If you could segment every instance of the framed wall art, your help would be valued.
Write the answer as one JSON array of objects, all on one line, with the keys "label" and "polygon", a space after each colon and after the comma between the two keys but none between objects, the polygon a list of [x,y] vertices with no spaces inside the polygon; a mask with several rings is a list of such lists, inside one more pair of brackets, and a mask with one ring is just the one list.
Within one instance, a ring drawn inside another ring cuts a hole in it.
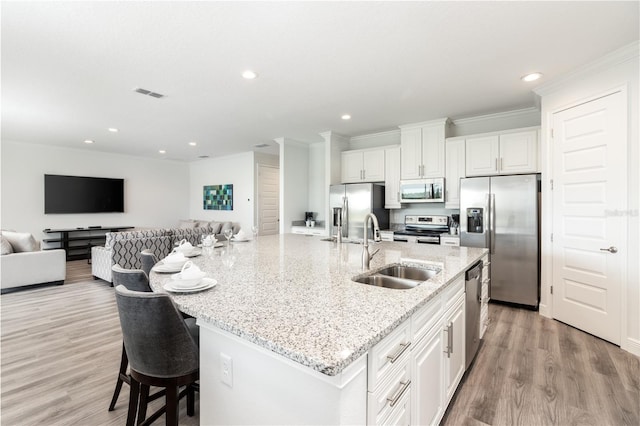
[{"label": "framed wall art", "polygon": [[203,206],[204,210],[233,210],[233,184],[227,184],[225,185],[209,185],[203,187]]}]

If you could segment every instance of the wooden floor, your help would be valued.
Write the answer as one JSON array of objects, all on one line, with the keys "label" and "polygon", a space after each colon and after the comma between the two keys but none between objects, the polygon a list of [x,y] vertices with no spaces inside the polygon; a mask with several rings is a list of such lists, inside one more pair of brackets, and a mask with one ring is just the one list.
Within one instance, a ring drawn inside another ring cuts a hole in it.
[{"label": "wooden floor", "polygon": [[[615,346],[553,320],[546,319],[533,312],[490,304],[490,325],[481,348],[443,421],[443,425],[640,425],[640,360]],[[46,287],[2,295],[0,299],[1,319],[1,389],[0,422],[3,426],[24,425],[121,425],[125,424],[128,387],[124,386],[115,411],[107,412],[116,379],[122,341],[112,287],[103,281],[93,281],[86,260],[67,263],[67,279],[64,286]],[[181,405],[180,425],[196,425],[199,421],[197,404],[195,417],[188,418],[184,400]],[[162,417],[156,424],[165,423]]]}]

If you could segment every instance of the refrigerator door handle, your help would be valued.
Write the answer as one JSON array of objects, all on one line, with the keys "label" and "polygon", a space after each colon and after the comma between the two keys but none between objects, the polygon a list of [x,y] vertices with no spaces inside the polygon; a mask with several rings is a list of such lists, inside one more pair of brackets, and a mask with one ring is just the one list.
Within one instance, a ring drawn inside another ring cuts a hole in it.
[{"label": "refrigerator door handle", "polygon": [[486,193],[485,198],[485,210],[482,219],[484,224],[484,228],[483,230],[485,239],[485,243],[484,247],[490,248],[491,241],[490,236],[491,231],[490,214],[491,216],[490,207],[490,201],[491,195]]},{"label": "refrigerator door handle", "polygon": [[343,237],[347,238],[349,237],[348,232],[349,227],[348,218],[348,197],[344,196],[346,197],[343,197],[342,220],[342,231]]},{"label": "refrigerator door handle", "polygon": [[491,194],[490,197],[490,207],[489,205],[490,223],[489,227],[490,231],[490,252],[492,255],[495,251],[495,222],[496,218],[495,209],[495,194]]}]

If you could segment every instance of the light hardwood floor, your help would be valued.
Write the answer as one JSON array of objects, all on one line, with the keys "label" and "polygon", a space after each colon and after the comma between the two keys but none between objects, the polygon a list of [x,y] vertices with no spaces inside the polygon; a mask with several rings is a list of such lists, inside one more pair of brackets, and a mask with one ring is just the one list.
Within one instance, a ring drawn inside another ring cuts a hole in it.
[{"label": "light hardwood floor", "polygon": [[[565,425],[576,424],[599,425],[640,425],[640,360],[615,346],[558,322],[540,317],[537,313],[490,304],[490,325],[481,348],[443,421],[443,425]],[[67,280],[63,286],[46,287],[2,295],[0,299],[1,323],[0,423],[4,426],[23,425],[121,425],[125,424],[128,388],[125,384],[115,411],[108,413],[107,408],[115,385],[122,340],[112,287],[100,280],[93,281],[86,260],[67,263]],[[184,400],[181,405],[180,425],[196,425],[199,421],[197,404],[195,417],[187,418]],[[165,423],[162,417],[156,424]]]}]

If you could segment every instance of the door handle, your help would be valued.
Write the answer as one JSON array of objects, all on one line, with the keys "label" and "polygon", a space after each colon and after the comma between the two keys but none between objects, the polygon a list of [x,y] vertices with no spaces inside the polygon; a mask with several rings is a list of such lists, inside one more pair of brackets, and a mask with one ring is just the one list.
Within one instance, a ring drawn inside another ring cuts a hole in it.
[{"label": "door handle", "polygon": [[618,252],[618,251],[617,247],[613,246],[608,247],[610,248],[600,248],[601,251],[607,251],[614,254]]}]

